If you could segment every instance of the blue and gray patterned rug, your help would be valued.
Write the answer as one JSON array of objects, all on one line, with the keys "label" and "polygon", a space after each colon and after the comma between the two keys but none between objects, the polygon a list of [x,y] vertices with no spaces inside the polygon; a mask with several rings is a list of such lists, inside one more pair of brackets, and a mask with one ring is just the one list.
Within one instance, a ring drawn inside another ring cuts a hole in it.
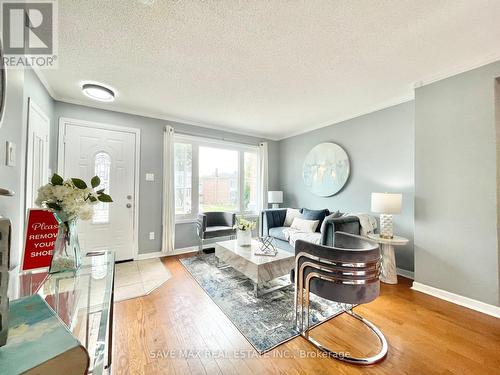
[{"label": "blue and gray patterned rug", "polygon": [[[220,264],[216,267],[216,259],[214,254],[204,254],[188,258],[181,259],[182,263],[198,283],[258,352],[262,354],[287,341],[299,335],[294,323],[294,286],[290,285],[280,290],[256,298],[253,291],[253,284],[248,278],[231,267]],[[311,308],[310,318],[311,324],[315,324],[340,313],[341,309],[339,304],[321,298],[311,294]]]}]

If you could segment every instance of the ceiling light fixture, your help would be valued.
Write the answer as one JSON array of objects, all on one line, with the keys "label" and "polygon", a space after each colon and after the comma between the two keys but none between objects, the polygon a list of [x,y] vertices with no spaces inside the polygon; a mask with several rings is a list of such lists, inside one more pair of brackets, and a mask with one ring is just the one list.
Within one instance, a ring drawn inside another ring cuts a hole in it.
[{"label": "ceiling light fixture", "polygon": [[85,95],[90,98],[94,100],[102,101],[107,102],[111,102],[115,100],[115,92],[111,89],[98,84],[90,83],[86,83],[82,85],[82,90]]}]

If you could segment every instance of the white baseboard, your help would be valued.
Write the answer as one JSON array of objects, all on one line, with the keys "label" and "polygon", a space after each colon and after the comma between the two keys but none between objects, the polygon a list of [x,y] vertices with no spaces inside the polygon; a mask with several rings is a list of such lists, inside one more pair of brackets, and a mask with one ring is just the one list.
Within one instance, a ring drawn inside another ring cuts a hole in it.
[{"label": "white baseboard", "polygon": [[164,253],[160,251],[161,252],[153,252],[141,254],[138,254],[137,259],[138,260],[142,260],[156,258],[165,256],[165,254]]},{"label": "white baseboard", "polygon": [[[150,259],[154,258],[171,256],[183,254],[187,253],[196,252],[199,250],[199,246],[190,246],[192,247],[188,247],[176,249],[171,253],[157,252],[146,253],[142,254],[138,254],[137,259],[138,260]],[[205,249],[207,248],[211,248],[215,247],[215,243],[208,243],[203,245],[204,250]]]},{"label": "white baseboard", "polygon": [[[197,252],[199,249],[199,247],[197,246],[190,246],[192,247],[188,247],[176,249],[170,254],[168,255],[177,255],[189,253],[193,252]],[[205,245],[204,248],[207,248]]]},{"label": "white baseboard", "polygon": [[[192,252],[196,252],[199,250],[199,246],[191,246],[189,247],[175,249],[173,253],[168,255],[178,255]],[[215,242],[213,243],[207,243],[203,244],[203,249],[212,248],[216,247],[215,246]]]},{"label": "white baseboard", "polygon": [[406,269],[397,268],[397,274],[404,277],[414,280],[414,272],[412,271],[404,270]]},{"label": "white baseboard", "polygon": [[414,281],[413,284],[412,289],[447,301],[485,314],[500,318],[500,307],[492,305],[463,296],[450,292],[436,288]]}]

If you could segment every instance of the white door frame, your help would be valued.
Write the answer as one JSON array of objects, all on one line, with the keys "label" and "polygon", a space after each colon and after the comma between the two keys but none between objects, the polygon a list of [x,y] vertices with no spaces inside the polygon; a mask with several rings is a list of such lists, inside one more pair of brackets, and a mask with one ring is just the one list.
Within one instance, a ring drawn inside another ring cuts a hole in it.
[{"label": "white door frame", "polygon": [[130,133],[134,134],[136,138],[135,156],[134,197],[134,201],[133,234],[134,238],[133,245],[133,258],[135,261],[138,257],[138,245],[139,233],[138,229],[139,219],[139,201],[140,163],[140,129],[122,126],[76,119],[63,117],[60,117],[59,121],[58,138],[58,160],[57,167],[58,173],[62,175],[62,171],[64,171],[65,137],[66,125],[74,125],[84,127]]},{"label": "white door frame", "polygon": [[[31,96],[28,99],[27,126],[28,130],[27,131],[26,169],[25,184],[25,191],[24,204],[25,210],[32,207],[28,207],[28,197],[32,195],[32,180],[29,174],[29,170],[28,166],[31,162],[31,168],[32,166],[33,155],[31,155],[33,150],[31,146],[33,145],[32,132],[30,125],[31,118],[30,117],[31,110],[32,110],[45,120],[48,125],[48,137],[46,141],[48,149],[47,162],[49,169],[47,172],[48,176],[50,173],[50,119],[36,103]],[[44,184],[48,182],[46,180]]]}]

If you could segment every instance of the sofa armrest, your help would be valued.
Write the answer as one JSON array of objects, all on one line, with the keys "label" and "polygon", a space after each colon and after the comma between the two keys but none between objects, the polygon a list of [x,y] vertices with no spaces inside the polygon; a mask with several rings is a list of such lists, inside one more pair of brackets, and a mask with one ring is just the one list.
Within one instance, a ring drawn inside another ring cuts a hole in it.
[{"label": "sofa armrest", "polygon": [[354,216],[345,216],[337,218],[327,219],[323,222],[323,227],[321,233],[321,244],[328,246],[334,246],[334,235],[337,231],[358,235],[360,235],[360,226],[359,219]]},{"label": "sofa armrest", "polygon": [[269,209],[261,211],[261,218],[260,222],[261,230],[261,236],[269,236],[269,229],[276,227],[281,227],[284,225],[287,209]]}]

